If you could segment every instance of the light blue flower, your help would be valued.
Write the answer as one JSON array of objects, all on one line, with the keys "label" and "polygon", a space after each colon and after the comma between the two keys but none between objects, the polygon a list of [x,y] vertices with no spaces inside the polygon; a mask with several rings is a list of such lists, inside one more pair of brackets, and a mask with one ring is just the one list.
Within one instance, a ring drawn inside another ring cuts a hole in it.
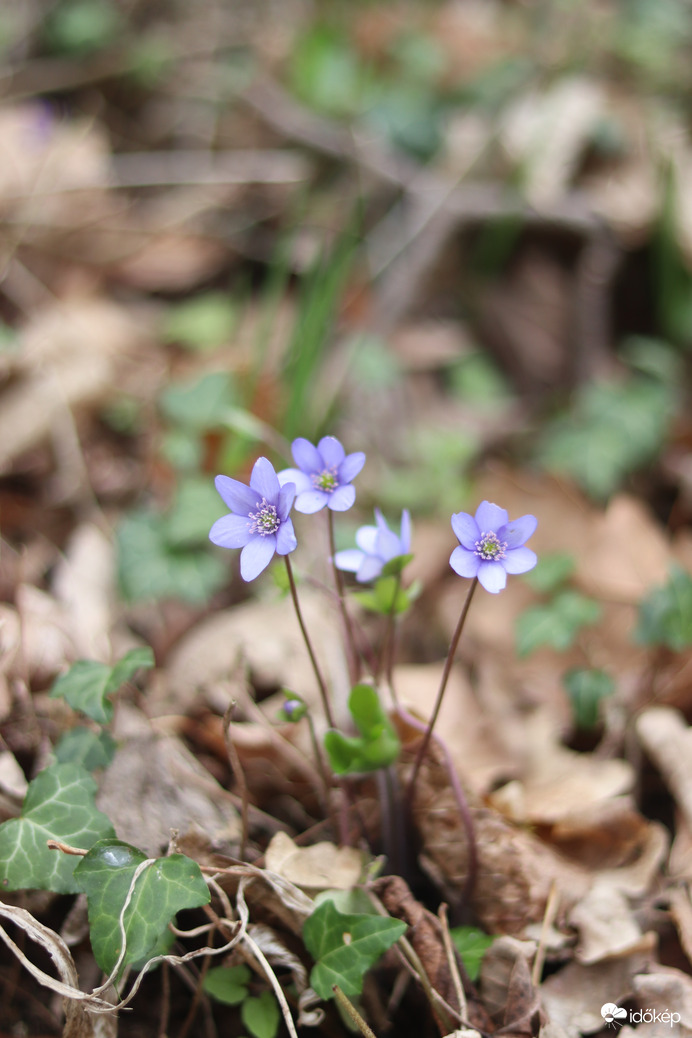
[{"label": "light blue flower", "polygon": [[471,578],[477,577],[482,586],[491,593],[498,593],[505,588],[507,574],[520,574],[530,571],[536,564],[538,558],[532,550],[524,546],[537,527],[537,519],[532,515],[525,515],[516,520],[510,522],[506,510],[488,501],[483,501],[476,511],[475,516],[462,512],[451,515],[451,526],[460,543],[451,554],[450,565],[459,576]]},{"label": "light blue flower", "polygon": [[356,534],[357,549],[349,549],[337,552],[334,560],[338,569],[355,573],[357,581],[366,582],[376,579],[380,574],[385,564],[398,557],[408,555],[410,551],[411,533],[410,515],[407,509],[402,512],[400,535],[396,534],[391,530],[379,509],[375,509],[376,526],[367,525],[359,528]]},{"label": "light blue flower", "polygon": [[281,485],[291,482],[295,484],[297,495],[295,505],[297,511],[308,514],[318,512],[326,506],[335,511],[347,511],[355,502],[355,489],[350,483],[361,470],[365,462],[365,453],[357,452],[346,455],[343,447],[339,440],[332,436],[324,436],[316,446],[301,436],[292,442],[292,454],[297,467],[283,470],[277,474]]},{"label": "light blue flower", "polygon": [[216,521],[209,534],[210,541],[222,547],[232,549],[241,548],[240,570],[242,578],[247,581],[253,580],[269,565],[274,554],[287,555],[298,547],[290,514],[296,492],[295,484],[285,483],[282,487],[273,466],[267,458],[259,457],[254,465],[248,486],[223,474],[216,477],[214,485],[231,512]]}]

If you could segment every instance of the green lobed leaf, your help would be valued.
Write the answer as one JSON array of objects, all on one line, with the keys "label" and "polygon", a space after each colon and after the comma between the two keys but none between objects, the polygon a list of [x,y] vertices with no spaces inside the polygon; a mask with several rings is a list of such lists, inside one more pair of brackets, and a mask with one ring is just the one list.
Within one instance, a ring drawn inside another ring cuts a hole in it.
[{"label": "green lobed leaf", "polygon": [[640,604],[638,622],[634,637],[638,643],[648,645],[663,645],[679,653],[692,644],[692,577],[682,568],[675,566],[672,570],[668,582],[662,587],[654,589]]},{"label": "green lobed leaf", "polygon": [[241,1019],[254,1038],[275,1038],[278,1031],[280,1020],[280,1011],[275,997],[272,992],[265,990],[257,997],[246,998],[241,1007]]},{"label": "green lobed leaf", "polygon": [[[126,950],[122,965],[142,965],[149,959],[165,950],[169,936],[167,927],[178,911],[201,906],[210,900],[210,894],[197,863],[180,853],[156,860],[139,874],[125,916]],[[141,851],[114,838],[98,841],[81,860],[75,869],[74,880],[88,898],[88,912],[92,949],[97,963],[104,972],[110,973],[118,960],[121,950],[120,915],[137,868],[147,858]]]},{"label": "green lobed leaf", "polygon": [[198,548],[176,549],[167,543],[165,519],[153,513],[141,511],[130,514],[120,524],[117,531],[118,573],[121,589],[127,601],[154,601],[167,598],[178,598],[193,604],[202,604],[228,580],[227,563],[219,556],[210,551],[207,544]]},{"label": "green lobed leaf", "polygon": [[52,698],[62,698],[74,709],[102,724],[108,723],[112,718],[114,708],[108,697],[118,690],[125,682],[129,681],[139,668],[151,668],[154,664],[153,651],[148,647],[140,647],[129,651],[124,657],[113,666],[93,660],[80,660],[73,664],[68,671],[54,682],[50,694]]},{"label": "green lobed leaf", "polygon": [[549,604],[532,607],[519,616],[516,627],[517,652],[521,656],[526,656],[541,646],[548,646],[558,651],[564,651],[570,647],[582,627],[597,621],[601,614],[601,607],[597,602],[575,591],[564,589]]},{"label": "green lobed leaf", "polygon": [[615,687],[613,680],[605,671],[597,669],[579,668],[572,668],[563,675],[563,683],[569,696],[572,707],[575,723],[579,728],[586,729],[594,728],[598,722],[599,718],[601,700],[613,694]]},{"label": "green lobed leaf", "polygon": [[367,684],[358,684],[353,687],[348,701],[349,711],[361,736],[348,736],[331,728],[325,735],[324,744],[333,770],[338,774],[366,772],[386,767],[397,759],[400,749],[400,742],[375,689]]},{"label": "green lobed leaf", "polygon": [[0,824],[0,880],[5,890],[43,888],[58,893],[77,893],[80,888],[73,875],[80,858],[47,848],[47,840],[55,840],[74,846],[88,849],[98,840],[114,835],[114,830],[108,818],[96,808],[94,801],[97,786],[91,775],[81,766],[71,763],[56,763],[45,769],[30,783],[20,816]]},{"label": "green lobed leaf", "polygon": [[346,915],[338,912],[331,901],[326,900],[306,920],[303,929],[303,939],[306,947],[316,963],[311,972],[310,983],[320,998],[326,1000],[332,997],[333,985],[338,985],[348,997],[361,994],[364,975],[378,960],[406,931],[406,923],[389,917],[366,915]]},{"label": "green lobed leaf", "polygon": [[84,726],[77,726],[64,734],[54,748],[54,755],[58,763],[70,763],[80,765],[90,772],[99,769],[105,768],[112,761],[116,747],[116,742],[107,731],[96,732]]},{"label": "green lobed leaf", "polygon": [[540,556],[536,567],[524,575],[523,579],[536,591],[543,594],[553,593],[571,577],[575,568],[575,560],[573,556],[567,553],[553,553]]},{"label": "green lobed leaf", "polygon": [[238,317],[238,307],[224,292],[206,292],[191,299],[170,307],[164,324],[164,335],[167,341],[175,342],[192,350],[212,350],[226,343],[237,325]]},{"label": "green lobed leaf", "polygon": [[165,541],[173,549],[192,547],[202,544],[207,545],[211,526],[217,519],[228,511],[211,480],[206,476],[187,476],[178,484],[173,505],[162,521]]},{"label": "green lobed leaf", "polygon": [[453,943],[461,958],[469,978],[474,981],[478,978],[482,961],[486,951],[492,945],[494,938],[478,928],[470,926],[460,926],[450,929],[450,933]]},{"label": "green lobed leaf", "polygon": [[248,997],[248,984],[252,975],[249,967],[244,964],[239,964],[235,966],[220,966],[209,969],[204,977],[202,985],[204,991],[219,1002],[230,1005],[238,1005]]},{"label": "green lobed leaf", "polygon": [[227,417],[229,409],[235,404],[235,391],[231,375],[227,372],[213,372],[193,380],[172,385],[164,391],[158,403],[164,415],[170,422],[195,430],[207,430],[221,426]]}]

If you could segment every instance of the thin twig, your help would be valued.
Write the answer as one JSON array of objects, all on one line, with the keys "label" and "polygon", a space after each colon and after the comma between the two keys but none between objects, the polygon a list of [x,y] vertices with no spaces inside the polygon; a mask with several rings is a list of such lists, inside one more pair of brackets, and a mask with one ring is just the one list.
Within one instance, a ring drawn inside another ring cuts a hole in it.
[{"label": "thin twig", "polygon": [[441,926],[443,942],[450,972],[459,1005],[459,1011],[462,1021],[467,1015],[467,1006],[465,994],[459,971],[455,952],[449,928],[448,917],[448,907],[445,903],[441,903],[438,910],[438,916]]},{"label": "thin twig", "polygon": [[366,1038],[376,1038],[375,1034],[360,1014],[355,1007],[338,985],[333,985],[332,990],[337,1002],[357,1030]]},{"label": "thin twig", "polygon": [[241,834],[239,850],[239,856],[242,861],[246,856],[249,828],[249,812],[248,807],[249,803],[247,782],[237,750],[231,737],[230,730],[232,721],[231,716],[236,704],[235,700],[231,700],[223,715],[223,728],[226,750],[236,783],[240,791],[241,803]]}]

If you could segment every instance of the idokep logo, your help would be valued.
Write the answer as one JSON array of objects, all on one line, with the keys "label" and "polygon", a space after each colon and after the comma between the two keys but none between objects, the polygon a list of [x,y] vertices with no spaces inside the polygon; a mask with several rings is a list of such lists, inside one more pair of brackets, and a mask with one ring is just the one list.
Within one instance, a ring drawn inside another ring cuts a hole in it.
[{"label": "idokep logo", "polygon": [[632,1010],[628,1013],[626,1009],[618,1007],[615,1003],[605,1003],[601,1008],[601,1015],[608,1026],[617,1026],[619,1022],[627,1021],[632,1024],[649,1023],[658,1023],[667,1024],[671,1027],[681,1022],[681,1014],[665,1010],[661,1011],[654,1009],[642,1009]]},{"label": "idokep logo", "polygon": [[623,1020],[627,1018],[627,1012],[624,1008],[620,1008],[614,1003],[606,1003],[601,1008],[601,1014],[605,1022],[609,1025],[614,1023],[618,1020]]}]

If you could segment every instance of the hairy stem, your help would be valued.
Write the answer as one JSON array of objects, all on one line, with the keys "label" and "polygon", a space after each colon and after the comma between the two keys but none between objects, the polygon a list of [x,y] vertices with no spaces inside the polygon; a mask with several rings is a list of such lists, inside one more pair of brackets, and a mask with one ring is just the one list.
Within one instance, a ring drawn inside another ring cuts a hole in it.
[{"label": "hairy stem", "polygon": [[308,653],[318,685],[326,718],[330,727],[336,727],[325,682],[318,664],[314,650],[306,628],[300,606],[293,572],[289,556],[285,555],[285,560],[291,595],[299,625]]},{"label": "hairy stem", "polygon": [[422,763],[425,757],[435,724],[437,720],[458,645],[473,596],[478,583],[478,578],[474,577],[465,601],[451,641],[434,707],[416,757],[407,792],[408,801],[412,804],[417,777]]},{"label": "hairy stem", "polygon": [[351,686],[359,680],[360,674],[360,661],[352,622],[346,606],[344,591],[343,577],[335,562],[336,547],[335,542],[333,514],[331,510],[327,508],[330,556],[341,615],[344,629],[348,670]]}]

